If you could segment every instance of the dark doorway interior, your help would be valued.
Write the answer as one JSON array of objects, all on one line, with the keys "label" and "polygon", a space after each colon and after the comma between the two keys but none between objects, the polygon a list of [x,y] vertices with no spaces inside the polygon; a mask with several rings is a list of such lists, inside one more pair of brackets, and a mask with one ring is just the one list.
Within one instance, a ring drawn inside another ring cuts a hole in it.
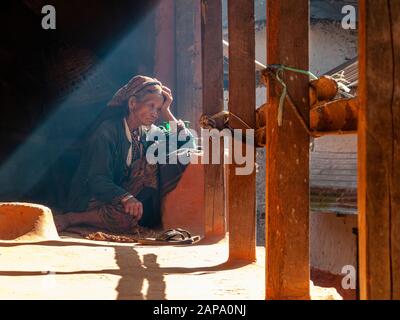
[{"label": "dark doorway interior", "polygon": [[[9,0],[2,3],[0,23],[0,112],[0,201],[32,201],[60,208],[64,205],[71,177],[77,164],[84,137],[105,115],[106,104],[117,89],[137,73],[152,74],[154,62],[154,7],[158,0],[141,1],[121,0],[117,2],[105,0],[85,0],[84,5],[79,0],[61,1],[26,0],[22,1]],[[41,26],[42,16],[41,7],[51,3],[56,9],[56,30],[44,30]]]}]

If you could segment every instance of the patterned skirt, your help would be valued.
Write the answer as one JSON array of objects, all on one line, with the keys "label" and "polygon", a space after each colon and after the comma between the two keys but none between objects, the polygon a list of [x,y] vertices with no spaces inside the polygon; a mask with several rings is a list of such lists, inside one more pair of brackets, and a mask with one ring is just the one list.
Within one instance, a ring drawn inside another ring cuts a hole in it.
[{"label": "patterned skirt", "polygon": [[124,208],[119,198],[113,200],[110,204],[103,203],[95,199],[91,199],[87,211],[97,210],[100,217],[106,230],[116,233],[128,234],[133,232],[138,225],[144,227],[153,228],[161,226],[161,198],[174,189],[179,181],[187,165],[179,164],[149,164],[146,160],[145,156],[134,161],[122,185],[123,188],[143,204],[143,213],[142,217],[139,221],[131,215],[125,213]]}]

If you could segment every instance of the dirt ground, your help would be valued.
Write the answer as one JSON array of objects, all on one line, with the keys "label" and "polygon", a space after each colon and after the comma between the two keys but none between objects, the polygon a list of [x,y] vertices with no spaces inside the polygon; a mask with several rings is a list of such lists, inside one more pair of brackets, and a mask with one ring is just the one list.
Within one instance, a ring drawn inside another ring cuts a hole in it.
[{"label": "dirt ground", "polygon": [[[59,240],[24,243],[9,241],[0,241],[0,299],[234,299],[264,299],[265,271],[265,249],[257,246],[257,262],[250,264],[226,264],[228,253],[226,239],[211,243],[202,243],[192,246],[145,246],[92,241],[73,237],[69,235]],[[313,286],[311,292],[313,299],[342,299],[334,289],[320,288]]]},{"label": "dirt ground", "polygon": [[263,299],[263,282],[258,280],[264,275],[263,260],[264,251],[261,247],[258,252],[260,262],[248,265],[226,265],[227,253],[225,240],[216,243],[182,247],[172,246],[155,247],[92,241],[64,236],[60,241],[48,241],[24,245],[16,242],[1,242],[0,247],[0,283],[0,299],[172,299]]}]

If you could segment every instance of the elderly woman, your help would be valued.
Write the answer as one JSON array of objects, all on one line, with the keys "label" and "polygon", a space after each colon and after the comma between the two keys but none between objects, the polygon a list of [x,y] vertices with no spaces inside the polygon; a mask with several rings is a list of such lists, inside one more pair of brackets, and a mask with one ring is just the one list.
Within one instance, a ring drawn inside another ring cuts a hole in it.
[{"label": "elderly woman", "polygon": [[[108,104],[109,108],[118,108],[117,116],[108,119],[101,124],[89,138],[78,168],[73,179],[69,196],[68,213],[55,216],[55,222],[59,232],[71,226],[84,225],[117,233],[130,233],[139,226],[148,227],[157,227],[161,224],[160,205],[160,198],[175,186],[185,166],[179,163],[162,165],[149,163],[146,159],[146,151],[152,142],[146,141],[146,136],[150,129],[158,128],[153,124],[160,116],[177,128],[176,132],[167,132],[167,139],[185,129],[184,122],[177,120],[171,112],[170,107],[173,100],[171,90],[155,79],[143,76],[136,76],[120,89],[116,93]],[[183,145],[178,140],[178,149]]]}]

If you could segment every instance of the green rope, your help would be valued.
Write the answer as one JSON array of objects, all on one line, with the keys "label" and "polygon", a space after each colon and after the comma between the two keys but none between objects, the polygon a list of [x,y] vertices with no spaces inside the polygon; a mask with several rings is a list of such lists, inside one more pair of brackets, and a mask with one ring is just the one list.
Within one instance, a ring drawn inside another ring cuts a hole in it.
[{"label": "green rope", "polygon": [[319,79],[318,78],[318,77],[314,75],[311,71],[307,70],[303,70],[287,66],[283,65],[281,65],[281,67],[282,69],[291,71],[307,75],[313,80]]},{"label": "green rope", "polygon": [[310,71],[308,70],[304,70],[292,67],[286,66],[282,64],[272,64],[267,66],[270,68],[276,69],[276,77],[278,81],[279,81],[283,88],[282,93],[279,100],[278,117],[278,126],[281,126],[283,121],[283,113],[284,101],[287,94],[287,88],[286,84],[283,80],[284,69],[285,70],[307,75],[313,80],[315,80],[319,78]]},{"label": "green rope", "polygon": [[277,120],[278,118],[278,126],[281,126],[283,121],[283,111],[284,101],[287,94],[287,88],[286,84],[281,77],[282,75],[283,77],[283,69],[279,69],[276,73],[276,77],[282,86],[283,87],[281,95],[279,100],[278,115]]}]

